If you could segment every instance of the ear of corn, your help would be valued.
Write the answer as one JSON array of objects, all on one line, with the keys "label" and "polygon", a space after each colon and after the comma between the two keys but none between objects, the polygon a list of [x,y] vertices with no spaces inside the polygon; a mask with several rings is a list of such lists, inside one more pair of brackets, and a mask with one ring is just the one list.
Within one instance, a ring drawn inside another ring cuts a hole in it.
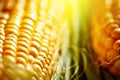
[{"label": "ear of corn", "polygon": [[120,37],[119,32],[120,34],[119,27],[119,17],[120,11],[119,13],[120,8],[120,4],[119,0],[109,0],[111,1],[105,0],[101,0],[103,7],[101,5],[97,5],[97,7],[100,11],[102,13],[96,12],[99,11],[95,9],[93,12],[94,12],[92,18],[92,28],[91,26],[92,40],[93,48],[98,57],[99,63],[100,61],[100,66],[103,66],[109,70],[112,74],[116,76],[120,76],[120,61],[119,57],[120,59],[119,49],[120,45],[119,47],[119,35]]},{"label": "ear of corn", "polygon": [[[55,4],[58,2],[55,0],[49,0],[51,1],[45,0],[1,0],[0,3],[0,80],[46,80],[50,80],[52,75],[54,72],[56,63],[59,55],[58,52],[59,51],[62,39],[60,37],[60,32],[61,28],[65,5],[62,5],[62,0],[60,4]],[[58,10],[61,6],[62,6],[62,8]]]}]

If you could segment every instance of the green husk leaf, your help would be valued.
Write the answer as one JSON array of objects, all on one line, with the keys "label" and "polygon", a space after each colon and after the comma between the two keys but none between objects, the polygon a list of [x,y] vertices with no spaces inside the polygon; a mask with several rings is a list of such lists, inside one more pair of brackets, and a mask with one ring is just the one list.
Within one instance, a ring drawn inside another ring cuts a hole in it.
[{"label": "green husk leaf", "polygon": [[99,73],[100,75],[99,71],[99,68],[93,63],[92,59],[91,59],[89,54],[91,54],[86,50],[88,49],[83,48],[81,51],[82,56],[83,54],[84,64],[84,70],[86,74],[87,78],[87,80],[100,80],[101,79]]}]

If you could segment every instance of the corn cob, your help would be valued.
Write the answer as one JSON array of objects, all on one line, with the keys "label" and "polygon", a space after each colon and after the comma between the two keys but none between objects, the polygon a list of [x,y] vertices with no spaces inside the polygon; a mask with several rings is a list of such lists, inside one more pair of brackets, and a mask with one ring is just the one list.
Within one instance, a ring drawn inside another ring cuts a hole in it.
[{"label": "corn cob", "polygon": [[[56,9],[61,6],[56,6],[52,5],[56,3],[56,1],[54,0],[49,1],[47,0],[2,0],[0,4],[1,8],[0,9],[0,80],[48,80],[50,79],[53,73],[54,67],[56,63],[58,54],[59,47],[60,43],[58,41],[59,31],[61,26],[62,20],[61,22],[64,11],[62,10],[58,10]],[[7,1],[8,1],[8,3],[4,3]],[[15,68],[16,70],[13,69]]]},{"label": "corn cob", "polygon": [[104,6],[99,5],[96,7],[100,9],[102,13],[98,13],[96,9],[92,11],[94,12],[92,18],[92,25],[91,30],[92,28],[91,34],[92,32],[91,38],[92,36],[92,42],[93,48],[98,57],[98,59],[100,63],[101,66],[103,66],[109,70],[112,74],[116,76],[120,76],[120,45],[119,47],[120,43],[120,30],[119,26],[120,24],[119,20],[120,8],[120,0],[101,0],[102,3],[100,3]]}]

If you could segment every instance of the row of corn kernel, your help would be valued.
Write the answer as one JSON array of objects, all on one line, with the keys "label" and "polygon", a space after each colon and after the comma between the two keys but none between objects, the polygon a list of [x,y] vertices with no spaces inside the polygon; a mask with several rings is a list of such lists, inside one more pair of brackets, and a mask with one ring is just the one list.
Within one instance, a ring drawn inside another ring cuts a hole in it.
[{"label": "row of corn kernel", "polygon": [[0,55],[3,51],[3,42],[5,38],[5,34],[4,29],[8,19],[9,18],[9,14],[1,11],[0,14],[1,15],[0,18]]},{"label": "row of corn kernel", "polygon": [[[45,56],[48,56],[44,53],[41,54],[43,55],[40,55],[41,51],[42,46],[41,48],[42,43],[45,43],[41,40],[44,39],[41,37],[46,35],[42,34],[43,33],[42,28],[45,27],[43,28],[47,27],[45,25],[44,27],[44,22],[46,14],[46,10],[48,7],[48,1],[46,0],[42,1],[42,0],[39,2],[38,0],[38,6],[37,10],[38,14],[37,20],[35,25],[36,27],[35,26],[33,34],[32,37],[33,35],[31,42],[31,46],[30,55],[28,55],[32,57],[32,61],[30,57],[30,61],[33,66],[35,73],[34,71],[35,75],[37,72],[37,75],[36,75],[32,78],[36,77],[36,79],[45,79],[42,74],[44,72],[42,71],[45,64],[46,64],[45,59],[44,55]],[[44,76],[46,76],[45,74]]]},{"label": "row of corn kernel", "polygon": [[[2,57],[6,57],[7,54],[9,57],[10,59],[11,57],[13,61],[14,59],[14,64],[16,62],[16,58],[15,60],[16,54],[15,55],[16,51],[17,45],[16,46],[17,42],[18,31],[20,24],[21,18],[23,14],[24,1],[19,0],[16,4],[16,5],[13,9],[11,13],[9,20],[8,18],[8,23],[6,25],[4,29],[5,31],[5,38],[3,46],[3,55],[6,55]],[[21,5],[21,9],[20,7]]]},{"label": "row of corn kernel", "polygon": [[0,7],[1,5],[0,10],[0,79],[4,80],[3,79],[9,80],[8,79],[8,77],[3,74],[3,67],[4,69],[2,56],[3,49],[3,45],[5,38],[5,34],[4,29],[6,25],[9,18],[9,12],[7,11],[3,11],[4,7],[5,8],[3,4],[5,2],[3,1],[4,0],[0,1]]},{"label": "row of corn kernel", "polygon": [[[39,54],[39,56],[35,59],[33,63],[34,67],[36,67],[38,71],[39,71],[43,70],[42,71],[40,74],[41,77],[39,78],[47,79],[49,78],[46,78],[50,76],[49,71],[49,67],[47,66],[50,66],[52,57],[53,56],[55,51],[54,52],[55,46],[53,46],[54,41],[55,43],[54,37],[57,37],[53,35],[54,33],[53,34],[54,28],[52,27],[57,27],[57,26],[52,24],[54,24],[52,21],[53,17],[50,19],[46,18],[51,22],[46,24],[45,22],[46,20],[42,23],[42,22],[38,25],[40,26],[38,27],[41,27],[41,28],[40,33],[39,30],[40,28],[37,28],[39,29],[38,30],[39,34],[41,35],[40,38],[40,42],[43,42],[39,45],[42,46],[40,48],[40,52],[38,52]],[[49,14],[48,16],[53,16]],[[43,19],[44,18],[40,19],[42,21]],[[44,22],[45,25],[43,25]],[[53,40],[50,40],[51,39]]]},{"label": "row of corn kernel", "polygon": [[23,16],[20,29],[19,30],[18,40],[17,45],[17,53],[16,54],[17,58],[16,56],[17,62],[19,65],[24,67],[24,65],[25,67],[28,61],[28,57],[27,59],[29,53],[30,47],[31,42],[32,32],[34,28],[34,23],[36,19],[36,9],[37,5],[36,4],[37,0],[27,0],[27,2],[24,10],[25,10],[24,16]]}]

